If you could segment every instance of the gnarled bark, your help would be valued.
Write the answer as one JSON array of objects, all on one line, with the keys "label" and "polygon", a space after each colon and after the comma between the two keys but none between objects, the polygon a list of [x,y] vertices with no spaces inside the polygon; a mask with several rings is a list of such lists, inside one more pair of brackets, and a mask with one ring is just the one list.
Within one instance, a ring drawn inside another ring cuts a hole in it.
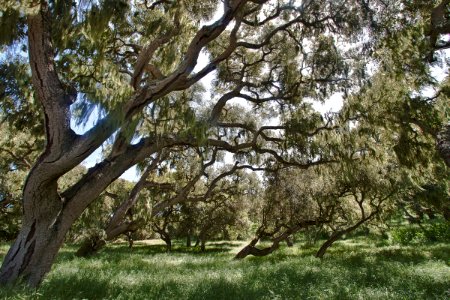
[{"label": "gnarled bark", "polygon": [[53,213],[46,216],[41,213],[37,213],[32,216],[28,216],[18,236],[5,257],[0,273],[0,283],[3,284],[16,282],[18,279],[22,279],[32,286],[37,286],[41,281],[43,277],[50,269],[56,255],[64,239],[64,235],[68,228],[67,223],[59,224],[53,224],[54,218]]},{"label": "gnarled bark", "polygon": [[431,12],[430,25],[430,29],[428,34],[430,39],[430,43],[432,50],[428,59],[432,63],[434,59],[433,54],[436,50],[446,49],[450,47],[450,43],[448,41],[442,45],[438,45],[437,42],[440,35],[448,34],[450,31],[450,20],[448,17],[448,11],[450,4],[450,0],[442,0],[440,4],[433,8]]}]

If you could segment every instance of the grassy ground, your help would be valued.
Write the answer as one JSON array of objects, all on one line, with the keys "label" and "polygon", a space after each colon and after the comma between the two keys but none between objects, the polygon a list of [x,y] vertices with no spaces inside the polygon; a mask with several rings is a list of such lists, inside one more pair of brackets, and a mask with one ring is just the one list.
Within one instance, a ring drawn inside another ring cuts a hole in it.
[{"label": "grassy ground", "polygon": [[[167,254],[161,244],[137,243],[135,248],[131,250],[124,244],[111,245],[96,256],[86,259],[74,258],[75,247],[66,246],[62,249],[52,270],[38,290],[30,292],[22,288],[13,288],[0,290],[0,299],[450,299],[450,245],[438,244],[423,246],[409,246],[375,245],[367,241],[355,239],[336,243],[322,261],[313,257],[314,250],[318,247],[310,248],[298,246],[283,249],[269,256],[262,258],[251,257],[241,261],[232,261],[233,254],[243,245],[238,243],[222,242],[207,245],[207,253],[199,253],[195,250],[176,245],[173,253]],[[5,254],[8,247],[3,244],[0,248],[0,260]]]}]

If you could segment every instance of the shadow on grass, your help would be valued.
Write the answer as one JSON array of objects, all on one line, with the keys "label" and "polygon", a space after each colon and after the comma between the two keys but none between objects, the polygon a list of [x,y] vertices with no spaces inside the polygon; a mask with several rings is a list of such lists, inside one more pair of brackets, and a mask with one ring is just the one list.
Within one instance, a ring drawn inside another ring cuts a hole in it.
[{"label": "shadow on grass", "polygon": [[[97,253],[91,256],[85,257],[82,259],[91,260],[95,260],[100,258],[107,259],[114,261],[122,260],[123,257],[127,255],[133,255],[152,256],[162,254],[193,254],[203,256],[222,254],[227,254],[237,246],[233,243],[221,242],[219,243],[213,243],[209,246],[206,247],[205,251],[201,251],[200,247],[187,247],[183,245],[173,245],[172,250],[173,251],[167,252],[166,246],[161,244],[151,245],[137,243],[131,248],[129,248],[127,243],[121,243],[111,244],[101,250]],[[74,244],[70,245],[65,245],[59,252],[57,258],[57,263],[69,262],[73,260],[79,259],[75,254],[79,246]]]},{"label": "shadow on grass", "polygon": [[[42,288],[39,290],[39,294],[43,297],[40,299],[106,299],[110,298],[114,294],[118,294],[110,286],[110,282],[106,279],[102,279],[98,277],[85,276],[81,275],[73,275],[71,276],[61,276],[52,278],[48,284],[43,284]],[[53,295],[59,295],[56,297]]]},{"label": "shadow on grass", "polygon": [[148,245],[140,244],[136,245],[131,248],[124,244],[117,244],[112,246],[107,247],[102,253],[107,254],[107,253],[118,254],[132,253],[146,255],[151,255],[167,253],[169,254],[171,253],[196,254],[205,255],[223,253],[227,253],[233,249],[232,244],[228,245],[212,245],[206,247],[205,251],[201,251],[200,247],[188,247],[180,245],[173,245],[172,249],[169,253],[165,245]]},{"label": "shadow on grass", "polygon": [[[408,299],[445,299],[449,287],[445,270],[449,269],[445,263],[449,257],[449,246],[444,244],[424,247],[400,247],[396,246],[376,247],[372,244],[365,245],[342,243],[338,243],[332,247],[323,260],[315,259],[313,255],[318,247],[297,245],[293,248],[283,247],[277,252],[265,257],[250,257],[241,261],[232,261],[233,254],[228,251],[242,246],[226,242],[219,242],[208,245],[204,253],[193,247],[188,248],[181,244],[175,244],[172,253],[166,254],[165,245],[149,245],[136,243],[135,247],[129,249],[126,244],[111,244],[97,255],[87,259],[77,259],[74,255],[77,246],[67,246],[60,251],[56,268],[35,295],[19,291],[16,299],[218,299]],[[0,299],[7,298],[11,293],[3,294],[0,290]]]},{"label": "shadow on grass", "polygon": [[[329,257],[322,262],[324,268],[340,270],[340,273],[348,274],[348,281],[360,288],[373,289],[381,289],[389,287],[402,298],[415,299],[445,299],[444,295],[449,286],[445,280],[438,281],[429,273],[433,273],[433,266],[423,266],[430,262],[428,255],[419,252],[407,251],[401,249],[391,250],[387,249],[374,253],[361,253],[350,255],[343,257]],[[423,268],[429,272],[423,272]]]}]

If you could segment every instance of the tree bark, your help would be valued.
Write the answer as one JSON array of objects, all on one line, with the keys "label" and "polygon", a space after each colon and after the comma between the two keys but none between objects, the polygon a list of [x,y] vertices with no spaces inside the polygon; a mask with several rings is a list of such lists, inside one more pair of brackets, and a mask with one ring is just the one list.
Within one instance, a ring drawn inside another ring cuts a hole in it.
[{"label": "tree bark", "polygon": [[249,245],[245,246],[242,250],[238,252],[234,258],[235,259],[242,259],[248,256],[249,255],[257,256],[259,257],[268,255],[275,251],[279,248],[279,242],[275,242],[269,247],[268,247],[261,249],[256,248],[254,245]]},{"label": "tree bark", "polygon": [[168,238],[163,238],[163,239],[166,244],[166,250],[167,252],[171,252],[172,250],[172,242],[170,237],[166,237]]},{"label": "tree bark", "polygon": [[332,235],[327,241],[322,244],[320,248],[317,252],[315,256],[318,258],[323,258],[324,255],[328,248],[332,246],[333,243],[343,236],[346,232],[345,229],[344,231],[340,231],[333,234]]},{"label": "tree bark", "polygon": [[201,239],[200,242],[200,246],[201,252],[205,252],[206,248],[206,241],[205,239]]},{"label": "tree bark", "polygon": [[191,247],[192,242],[191,241],[191,236],[189,231],[186,238],[186,247],[189,247],[187,248]]},{"label": "tree bark", "polygon": [[328,248],[332,246],[332,244],[342,237],[345,234],[347,234],[351,232],[367,221],[369,220],[376,215],[379,211],[377,210],[366,217],[362,219],[352,226],[347,228],[346,229],[334,232],[328,240],[323,243],[317,252],[315,256],[318,258],[323,258],[323,257],[326,252]]},{"label": "tree bark", "polygon": [[132,232],[127,232],[126,236],[127,236],[128,243],[128,247],[131,249],[133,247],[134,241],[133,237]]},{"label": "tree bark", "polygon": [[[59,200],[59,196],[56,192],[50,193],[44,194],[34,195],[33,200],[39,200],[40,206],[34,211],[26,211],[21,231],[5,257],[0,272],[0,284],[8,284],[13,283],[21,279],[31,286],[35,286],[39,285],[43,277],[50,269],[59,249],[64,241],[64,237],[71,224],[70,220],[63,220],[56,218],[60,208],[56,204]],[[26,203],[32,201],[26,197]]]},{"label": "tree bark", "polygon": [[166,232],[157,232],[160,234],[161,238],[166,244],[166,250],[167,252],[171,252],[172,250],[172,241],[170,235]]},{"label": "tree bark", "polygon": [[52,264],[67,232],[73,223],[110,183],[118,177],[131,165],[152,153],[157,151],[150,145],[141,144],[140,146],[135,145],[128,148],[126,153],[108,161],[96,165],[73,186],[60,195],[57,190],[57,178],[49,179],[45,168],[48,164],[44,161],[47,156],[45,152],[29,174],[24,186],[23,197],[24,213],[21,230],[17,239],[9,250],[0,270],[0,285],[13,283],[23,279],[25,283],[32,287],[38,286],[46,273],[50,270]]}]

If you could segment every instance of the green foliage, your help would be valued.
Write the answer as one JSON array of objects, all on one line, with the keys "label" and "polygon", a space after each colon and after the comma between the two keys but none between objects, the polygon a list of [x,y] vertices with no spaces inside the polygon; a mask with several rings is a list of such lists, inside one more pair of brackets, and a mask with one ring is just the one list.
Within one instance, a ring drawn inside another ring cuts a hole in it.
[{"label": "green foliage", "polygon": [[1,29],[0,34],[1,38],[0,41],[0,45],[9,44],[13,42],[15,37],[20,36],[24,36],[24,25],[23,18],[21,21],[20,15],[18,11],[10,10],[1,11],[2,14],[0,18],[0,27]]},{"label": "green foliage", "polygon": [[408,244],[412,242],[421,243],[425,242],[425,235],[423,231],[419,228],[415,227],[401,227],[392,231],[392,237],[394,242],[397,243],[404,244]]},{"label": "green foliage", "polygon": [[391,231],[393,242],[405,245],[412,244],[421,244],[433,242],[439,242],[450,243],[450,221],[437,221],[428,223],[420,226],[416,225],[400,226]]}]

